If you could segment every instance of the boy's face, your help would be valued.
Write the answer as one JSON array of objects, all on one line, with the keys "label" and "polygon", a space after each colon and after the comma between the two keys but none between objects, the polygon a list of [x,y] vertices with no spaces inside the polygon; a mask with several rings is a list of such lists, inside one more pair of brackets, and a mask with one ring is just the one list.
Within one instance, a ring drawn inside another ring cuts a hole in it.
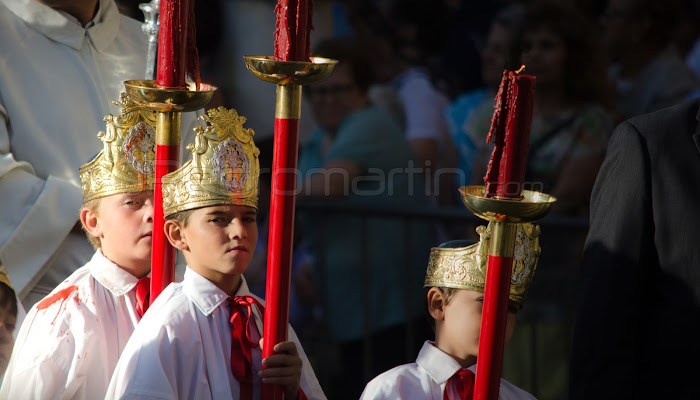
[{"label": "boy's face", "polygon": [[11,312],[9,304],[0,308],[0,375],[1,377],[8,365],[14,345],[13,332],[15,328],[16,320],[16,315]]},{"label": "boy's face", "polygon": [[123,193],[107,196],[101,199],[98,213],[94,213],[92,220],[87,214],[86,228],[95,236],[100,238],[102,251],[104,256],[139,278],[147,275],[150,269],[153,223],[153,191],[144,191],[137,193]]},{"label": "boy's face", "polygon": [[[447,305],[443,307],[442,320],[436,320],[436,346],[454,357],[465,366],[471,365],[477,356],[478,352],[484,293],[471,290],[462,289],[455,292]],[[515,316],[514,312],[508,312],[505,343],[507,344],[512,336],[515,324]]]},{"label": "boy's face", "polygon": [[[194,210],[190,216],[186,226],[180,226],[179,241],[176,240],[173,244],[182,250],[185,256],[189,267],[216,284],[228,282],[232,279],[237,280],[238,275],[244,273],[252,257],[257,243],[258,231],[256,219],[257,211],[253,208],[247,206],[228,205],[206,207]],[[169,234],[172,242],[174,238]]]}]

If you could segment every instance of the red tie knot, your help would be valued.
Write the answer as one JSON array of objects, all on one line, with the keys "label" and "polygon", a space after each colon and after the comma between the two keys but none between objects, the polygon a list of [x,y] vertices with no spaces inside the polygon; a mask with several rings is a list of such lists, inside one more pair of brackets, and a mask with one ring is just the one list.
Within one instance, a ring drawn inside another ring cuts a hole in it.
[{"label": "red tie knot", "polygon": [[453,380],[456,388],[461,400],[471,400],[473,397],[473,392],[474,386],[475,376],[473,372],[467,369],[461,369],[454,374],[451,380]]},{"label": "red tie knot", "polygon": [[142,317],[147,310],[150,304],[150,277],[143,277],[138,281],[136,288],[136,308],[138,313]]}]

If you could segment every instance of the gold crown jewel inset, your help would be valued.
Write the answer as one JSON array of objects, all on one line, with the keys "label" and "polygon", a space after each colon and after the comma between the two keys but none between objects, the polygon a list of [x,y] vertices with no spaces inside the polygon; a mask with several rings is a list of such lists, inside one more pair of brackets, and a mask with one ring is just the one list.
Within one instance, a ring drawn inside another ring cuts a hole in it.
[{"label": "gold crown jewel inset", "polygon": [[154,178],[156,113],[145,108],[132,100],[123,92],[119,101],[111,102],[121,109],[121,114],[116,117],[110,114],[103,118],[107,128],[96,135],[103,143],[103,150],[89,162],[80,167],[79,171],[84,202],[113,194],[129,192],[139,192],[145,190],[153,190]]},{"label": "gold crown jewel inset", "polygon": [[[424,284],[425,287],[446,287],[484,292],[491,235],[492,221],[488,227],[480,226],[475,230],[480,236],[479,242],[470,246],[454,248],[432,248],[429,261]],[[540,226],[527,223],[518,223],[516,227],[516,233],[509,299],[514,302],[523,305],[535,271],[541,250],[539,244]]]},{"label": "gold crown jewel inset", "polygon": [[241,205],[256,208],[258,203],[259,151],[253,140],[254,130],[242,127],[247,118],[239,115],[234,109],[218,108],[209,110],[201,118],[209,124],[205,127],[199,126],[195,128],[195,142],[188,145],[186,149],[192,153],[192,159],[175,171],[162,177],[163,203],[164,216],[168,216],[182,211],[217,205]]}]

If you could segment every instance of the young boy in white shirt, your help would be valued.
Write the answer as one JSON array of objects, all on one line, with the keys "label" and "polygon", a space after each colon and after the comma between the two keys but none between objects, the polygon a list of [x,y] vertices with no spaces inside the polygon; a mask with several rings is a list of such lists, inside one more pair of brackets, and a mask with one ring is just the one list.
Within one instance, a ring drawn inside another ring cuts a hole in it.
[{"label": "young boy in white shirt", "polygon": [[[365,386],[361,399],[432,399],[457,400],[472,399],[479,342],[490,234],[484,226],[477,228],[481,238],[479,243],[467,246],[468,241],[453,241],[432,249],[425,278],[427,309],[434,327],[435,342],[425,341],[415,363],[398,366],[377,376]],[[529,224],[519,224],[517,228],[516,255],[511,282],[506,332],[506,345],[512,336],[515,323],[515,314],[522,306],[535,269],[539,253],[538,235],[539,227]],[[532,395],[501,378],[499,400],[526,400],[535,399]]]},{"label": "young boy in white shirt", "polygon": [[242,127],[245,119],[234,111],[220,107],[208,112],[204,119],[210,124],[206,129],[196,129],[195,144],[188,146],[194,157],[181,168],[163,177],[165,232],[171,244],[182,251],[187,264],[183,282],[170,284],[152,304],[148,314],[140,323],[126,347],[114,373],[107,395],[108,399],[142,398],[146,397],[168,399],[260,399],[261,382],[282,385],[286,399],[326,399],[294,331],[289,327],[289,341],[277,344],[274,349],[278,353],[263,360],[260,345],[263,316],[263,301],[250,292],[243,275],[252,257],[257,241],[257,189],[259,173],[258,150],[252,139],[253,131]]},{"label": "young boy in white shirt", "polygon": [[155,135],[155,113],[139,107],[123,94],[120,105],[124,113],[118,117],[106,116],[106,131],[98,134],[103,143],[103,150],[90,162],[79,168],[83,197],[83,206],[80,211],[81,223],[96,251],[91,260],[72,274],[41,301],[33,306],[22,323],[0,392],[0,399],[103,399],[113,371],[121,352],[141,317],[144,306],[137,297],[137,286],[149,284],[143,278],[150,272],[151,240],[153,225],[153,179]]}]

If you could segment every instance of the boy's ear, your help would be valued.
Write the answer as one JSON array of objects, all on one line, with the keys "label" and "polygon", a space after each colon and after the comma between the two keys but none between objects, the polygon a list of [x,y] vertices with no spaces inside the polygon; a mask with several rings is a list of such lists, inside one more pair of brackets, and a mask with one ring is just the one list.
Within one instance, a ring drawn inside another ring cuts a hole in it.
[{"label": "boy's ear", "polygon": [[100,238],[102,234],[101,230],[101,226],[99,218],[95,211],[87,207],[83,207],[80,211],[80,220],[85,230],[93,236]]},{"label": "boy's ear", "polygon": [[164,232],[172,246],[182,251],[189,250],[185,236],[183,231],[180,225],[177,221],[173,220],[165,220],[164,223]]},{"label": "boy's ear", "polygon": [[445,297],[443,292],[439,288],[435,287],[431,287],[427,293],[427,299],[428,311],[432,318],[436,320],[436,321],[441,320],[440,321],[444,320],[445,312],[444,308],[445,304]]}]

